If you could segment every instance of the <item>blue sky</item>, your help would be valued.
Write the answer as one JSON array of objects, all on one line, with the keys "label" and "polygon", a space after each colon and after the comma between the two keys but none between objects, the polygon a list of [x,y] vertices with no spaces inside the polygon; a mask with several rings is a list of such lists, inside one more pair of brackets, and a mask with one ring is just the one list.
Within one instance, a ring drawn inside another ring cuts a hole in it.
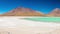
[{"label": "blue sky", "polygon": [[0,14],[2,14],[11,10],[17,7],[22,6],[27,8],[31,8],[31,9],[40,11],[46,14],[50,12],[51,11],[56,8],[60,8],[60,0],[0,0]]}]

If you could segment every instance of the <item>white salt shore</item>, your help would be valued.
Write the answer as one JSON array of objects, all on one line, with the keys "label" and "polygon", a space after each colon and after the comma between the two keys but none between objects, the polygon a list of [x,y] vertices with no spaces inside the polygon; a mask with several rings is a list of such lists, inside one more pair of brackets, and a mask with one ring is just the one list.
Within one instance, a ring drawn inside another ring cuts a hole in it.
[{"label": "white salt shore", "polygon": [[60,23],[55,23],[45,22],[41,22],[31,21],[23,19],[21,18],[32,18],[30,17],[0,17],[0,33],[3,34],[60,34],[59,30],[60,32]]}]

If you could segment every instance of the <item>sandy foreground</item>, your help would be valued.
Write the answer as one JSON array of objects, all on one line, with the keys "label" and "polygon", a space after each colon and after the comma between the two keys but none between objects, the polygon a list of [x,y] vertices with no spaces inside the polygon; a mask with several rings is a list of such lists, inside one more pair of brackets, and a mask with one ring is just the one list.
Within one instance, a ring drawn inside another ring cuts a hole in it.
[{"label": "sandy foreground", "polygon": [[41,22],[31,21],[23,19],[21,18],[32,18],[30,17],[0,17],[0,34],[60,34],[60,23],[53,23],[45,22]]}]

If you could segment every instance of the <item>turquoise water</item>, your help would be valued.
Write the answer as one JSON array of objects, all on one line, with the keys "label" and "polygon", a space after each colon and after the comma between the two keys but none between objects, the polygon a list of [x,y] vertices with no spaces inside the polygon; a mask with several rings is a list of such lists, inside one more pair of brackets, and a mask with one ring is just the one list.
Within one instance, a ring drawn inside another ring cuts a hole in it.
[{"label": "turquoise water", "polygon": [[27,20],[37,21],[48,22],[60,22],[60,17],[39,17],[35,18],[31,17],[33,18],[23,18]]}]

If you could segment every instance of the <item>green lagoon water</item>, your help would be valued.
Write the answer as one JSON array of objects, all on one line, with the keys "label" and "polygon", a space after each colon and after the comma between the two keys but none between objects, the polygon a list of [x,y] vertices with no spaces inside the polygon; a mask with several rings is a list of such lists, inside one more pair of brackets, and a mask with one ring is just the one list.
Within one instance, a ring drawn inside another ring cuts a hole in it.
[{"label": "green lagoon water", "polygon": [[35,18],[31,17],[33,18],[25,18],[23,19],[35,21],[39,21],[42,22],[40,21],[45,22],[60,22],[60,17],[33,17]]}]

